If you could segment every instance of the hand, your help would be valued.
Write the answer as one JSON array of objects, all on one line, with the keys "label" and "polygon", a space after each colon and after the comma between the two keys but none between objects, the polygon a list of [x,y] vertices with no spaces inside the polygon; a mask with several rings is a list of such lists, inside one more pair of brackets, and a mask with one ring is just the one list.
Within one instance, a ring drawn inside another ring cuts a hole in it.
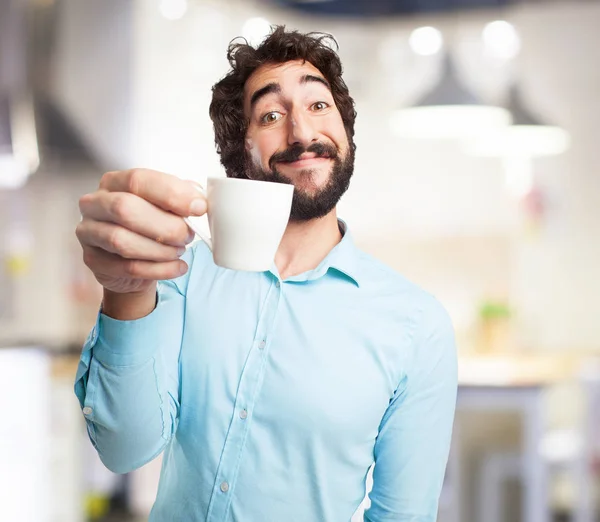
[{"label": "hand", "polygon": [[155,288],[157,280],[174,278],[186,273],[188,266],[178,258],[185,252],[185,247],[195,236],[184,221],[182,217],[203,215],[207,210],[206,199],[193,182],[183,180],[172,175],[145,169],[133,169],[125,171],[108,172],[102,176],[98,191],[80,197],[79,203],[82,219],[75,232],[83,249],[83,259],[101,285],[108,291],[120,294],[136,294],[145,293]]}]

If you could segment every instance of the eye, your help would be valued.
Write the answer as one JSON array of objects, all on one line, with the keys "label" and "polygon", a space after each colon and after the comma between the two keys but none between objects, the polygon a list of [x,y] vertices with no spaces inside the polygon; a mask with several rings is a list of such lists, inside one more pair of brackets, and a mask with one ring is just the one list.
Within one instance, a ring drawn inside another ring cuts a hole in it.
[{"label": "eye", "polygon": [[282,117],[281,113],[274,111],[273,111],[264,115],[261,119],[261,123],[266,124],[267,124],[273,123],[277,121]]},{"label": "eye", "polygon": [[325,102],[321,101],[315,103],[310,107],[314,110],[317,111],[321,111],[329,107],[329,104]]}]

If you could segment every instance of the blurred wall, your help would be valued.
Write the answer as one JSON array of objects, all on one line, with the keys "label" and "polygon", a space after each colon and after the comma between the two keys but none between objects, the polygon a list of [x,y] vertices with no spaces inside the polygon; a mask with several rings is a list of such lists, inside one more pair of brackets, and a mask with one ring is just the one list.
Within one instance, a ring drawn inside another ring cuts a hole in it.
[{"label": "blurred wall", "polygon": [[563,125],[571,134],[572,146],[564,157],[539,161],[537,171],[548,192],[548,217],[539,236],[534,240],[520,242],[516,251],[516,272],[512,291],[520,309],[523,343],[553,349],[600,348],[600,322],[597,317],[597,297],[600,292],[600,158],[595,149],[600,140],[600,128],[597,123],[600,117],[600,70],[594,64],[600,63],[600,5],[596,2],[563,2],[538,11],[533,6],[517,11],[519,27],[523,33],[524,45],[519,67],[528,101],[549,120]]},{"label": "blurred wall", "polygon": [[133,126],[136,93],[133,88],[135,77],[134,47],[135,21],[133,14],[134,0],[107,0],[88,2],[73,0],[61,0],[57,2],[58,16],[57,37],[53,69],[51,94],[77,128],[98,158],[111,168],[127,168],[132,164]]},{"label": "blurred wall", "polygon": [[[17,227],[18,233],[28,235],[29,247],[25,253],[28,263],[23,272],[6,279],[3,291],[10,294],[10,298],[0,319],[0,345],[30,343],[60,349],[69,343],[83,341],[92,325],[93,315],[99,304],[99,295],[93,285],[82,261],[81,251],[74,234],[79,219],[78,198],[83,194],[96,188],[99,175],[87,166],[71,165],[58,172],[42,169],[36,173],[18,195],[4,193],[0,199],[0,237],[7,238],[10,230]],[[73,294],[79,282],[83,282],[92,293],[93,309],[83,301],[77,302]],[[2,242],[6,248],[6,239]]]},{"label": "blurred wall", "polygon": [[[438,295],[449,309],[460,332],[473,330],[478,301],[488,296],[508,296],[518,311],[519,345],[535,349],[598,349],[600,330],[595,311],[596,296],[600,291],[600,188],[598,142],[600,75],[595,64],[600,63],[600,4],[584,2],[568,2],[516,7],[501,13],[478,13],[454,17],[375,21],[364,24],[293,16],[282,10],[267,11],[251,3],[205,1],[192,3],[183,19],[172,21],[162,18],[154,2],[97,2],[91,5],[63,0],[60,38],[56,60],[55,94],[110,168],[145,166],[200,180],[222,172],[213,145],[212,125],[207,115],[211,85],[226,72],[225,48],[232,37],[241,34],[245,20],[257,14],[302,30],[330,30],[339,40],[349,86],[357,101],[357,168],[351,189],[340,205],[340,215],[347,219],[359,244]],[[391,136],[386,123],[390,111],[419,94],[421,81],[434,82],[435,62],[411,57],[406,44],[411,29],[424,22],[469,36],[457,50],[462,72],[473,84],[488,94],[495,90],[484,82],[502,77],[479,56],[473,35],[495,16],[507,18],[517,26],[524,44],[517,68],[526,100],[548,120],[564,126],[572,135],[573,146],[564,156],[536,161],[536,174],[546,197],[546,212],[531,235],[524,214],[505,191],[500,161],[468,158],[448,146],[400,142]],[[33,218],[41,223],[41,245],[55,245],[73,232],[51,224],[47,216],[67,211],[61,205],[75,205],[79,192],[73,179],[46,187],[40,174],[27,190],[53,195],[36,202]],[[19,292],[20,312],[26,315],[3,332],[15,332],[34,318],[35,328],[52,333],[62,331],[60,302],[51,313],[42,305],[28,306],[33,290],[43,303],[56,296],[57,280],[41,270],[27,291]],[[384,56],[380,47],[387,38],[395,38],[397,54]],[[59,256],[46,262],[63,270]]]},{"label": "blurred wall", "polygon": [[[477,302],[489,296],[509,297],[518,311],[519,344],[536,349],[598,348],[600,325],[594,314],[595,297],[600,289],[600,234],[600,191],[595,173],[600,165],[596,154],[599,80],[595,63],[599,63],[600,35],[600,4],[568,2],[516,8],[504,14],[516,25],[523,39],[523,51],[516,68],[528,103],[550,121],[565,126],[573,136],[573,147],[565,156],[536,161],[535,167],[539,182],[547,197],[546,212],[534,235],[528,234],[526,219],[504,190],[504,173],[500,161],[467,158],[448,146],[399,142],[388,133],[387,114],[414,90],[415,75],[427,81],[427,71],[403,55],[398,66],[378,60],[383,37],[400,33],[406,38],[416,20],[375,23],[321,21],[274,10],[267,14],[269,21],[307,30],[330,30],[339,40],[349,86],[357,101],[357,170],[353,184],[340,209],[361,245],[439,295],[452,313],[460,331],[470,332],[476,317]],[[229,38],[241,33],[244,20],[262,13],[245,2],[219,10],[216,3],[202,2],[182,19],[173,22],[163,19],[153,5],[139,2],[136,16],[138,23],[137,46],[139,113],[143,136],[140,157],[182,175],[202,179],[218,170],[208,118],[209,88],[225,71],[224,51]],[[499,74],[466,56],[461,62],[467,78]],[[460,20],[462,34],[471,35],[491,17],[469,15]],[[440,18],[440,27],[452,28],[453,19]],[[393,81],[399,73],[405,81]]]}]

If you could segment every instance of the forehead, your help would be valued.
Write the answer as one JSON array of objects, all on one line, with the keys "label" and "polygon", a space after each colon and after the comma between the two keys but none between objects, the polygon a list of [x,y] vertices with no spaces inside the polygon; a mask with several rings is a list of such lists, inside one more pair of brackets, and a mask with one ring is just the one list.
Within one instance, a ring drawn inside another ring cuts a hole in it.
[{"label": "forehead", "polygon": [[284,90],[287,85],[298,84],[301,77],[307,74],[310,74],[322,77],[322,73],[311,63],[300,60],[296,60],[278,64],[265,64],[259,67],[247,80],[244,87],[244,95],[245,103],[247,104],[252,94],[257,90],[271,83],[278,83]]}]

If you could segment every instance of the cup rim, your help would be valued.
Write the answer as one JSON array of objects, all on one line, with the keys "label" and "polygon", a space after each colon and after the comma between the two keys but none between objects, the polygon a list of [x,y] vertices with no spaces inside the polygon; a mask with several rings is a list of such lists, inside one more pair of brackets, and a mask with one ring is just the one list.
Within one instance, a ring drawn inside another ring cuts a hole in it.
[{"label": "cup rim", "polygon": [[225,176],[207,176],[207,184],[209,180],[233,182],[265,183],[274,186],[285,187],[289,187],[294,190],[294,185],[290,183],[284,183],[262,180],[257,180],[242,178],[233,178]]}]

